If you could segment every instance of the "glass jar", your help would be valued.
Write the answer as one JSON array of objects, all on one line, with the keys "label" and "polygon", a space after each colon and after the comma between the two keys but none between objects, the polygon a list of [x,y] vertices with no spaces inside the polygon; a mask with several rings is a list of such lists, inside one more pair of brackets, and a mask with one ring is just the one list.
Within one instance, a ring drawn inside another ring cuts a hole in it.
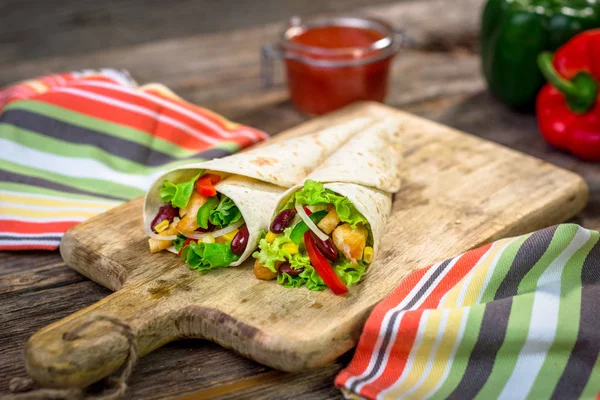
[{"label": "glass jar", "polygon": [[362,17],[344,17],[318,18],[304,21],[295,16],[283,31],[277,44],[262,46],[262,72],[265,85],[270,85],[272,78],[272,64],[274,59],[279,58],[284,60],[288,86],[292,103],[300,110],[309,114],[319,115],[361,100],[371,100],[383,102],[387,93],[390,66],[393,58],[405,40],[404,33],[395,31],[389,24],[377,19]]}]

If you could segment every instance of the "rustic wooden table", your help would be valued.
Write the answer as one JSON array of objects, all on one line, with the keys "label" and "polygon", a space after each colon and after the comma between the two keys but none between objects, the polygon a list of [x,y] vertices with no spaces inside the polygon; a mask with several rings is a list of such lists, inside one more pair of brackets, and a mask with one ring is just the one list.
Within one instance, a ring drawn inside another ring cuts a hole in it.
[{"label": "rustic wooden table", "polygon": [[[369,4],[368,8],[356,10],[386,18],[396,26],[407,29],[416,42],[413,48],[402,51],[395,61],[388,103],[395,106],[547,160],[583,175],[590,186],[591,198],[587,207],[575,221],[588,228],[600,229],[600,177],[598,165],[581,162],[549,147],[539,136],[534,116],[515,113],[505,108],[487,93],[481,76],[477,52],[478,22],[483,0],[413,0],[375,5],[367,0],[350,0],[352,7]],[[174,24],[175,35],[152,36],[152,41],[144,41],[133,34],[113,48],[98,48],[88,36],[89,51],[85,52],[74,38],[57,35],[58,40],[44,39],[51,50],[62,42],[78,44],[80,48],[50,58],[38,47],[30,57],[17,47],[0,47],[10,51],[0,54],[0,85],[45,73],[108,66],[128,69],[140,83],[162,82],[188,100],[221,113],[231,119],[257,127],[273,134],[307,119],[290,105],[281,74],[275,87],[262,89],[259,78],[259,49],[261,44],[274,40],[282,24],[272,23],[249,27],[247,20],[239,16],[213,28],[223,32],[204,33],[200,28],[191,36],[182,37],[182,28]],[[300,374],[286,374],[257,364],[209,342],[188,340],[170,344],[141,359],[130,382],[129,398],[162,398],[178,396],[193,398],[279,398],[312,399],[341,398],[340,392],[332,386],[335,375],[352,357],[348,353],[331,366]],[[108,290],[86,279],[66,266],[57,252],[0,252],[0,394],[7,394],[10,377],[25,375],[21,351],[29,336],[42,327],[95,302],[109,294]],[[346,2],[339,0],[308,1],[309,6],[321,5],[327,11],[348,11]],[[253,20],[261,22],[281,18],[282,9],[265,7],[265,11]],[[72,23],[76,29],[90,21],[73,17]],[[139,26],[138,30],[152,34],[148,26]],[[112,34],[104,28],[97,34]],[[245,24],[243,29],[230,29]]]}]

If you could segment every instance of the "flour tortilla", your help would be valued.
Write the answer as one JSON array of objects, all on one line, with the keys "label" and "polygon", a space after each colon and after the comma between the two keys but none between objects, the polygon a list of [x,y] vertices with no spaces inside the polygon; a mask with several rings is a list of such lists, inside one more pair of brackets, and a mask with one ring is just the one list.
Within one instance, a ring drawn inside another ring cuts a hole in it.
[{"label": "flour tortilla", "polygon": [[356,134],[368,128],[374,121],[369,118],[358,118],[314,133],[291,139],[270,144],[248,151],[194,165],[187,166],[187,168],[196,167],[204,169],[245,176],[287,188],[299,183],[331,154]]},{"label": "flour tortilla", "polygon": [[393,193],[399,191],[401,182],[400,175],[401,150],[397,143],[400,132],[400,126],[395,118],[388,118],[369,127],[353,137],[328,158],[311,173],[308,178],[322,183],[331,182],[340,182],[353,183],[375,188],[386,192]]},{"label": "flour tortilla", "polygon": [[146,232],[151,232],[150,224],[163,204],[160,199],[160,188],[165,180],[176,183],[190,180],[201,171],[208,173],[215,172],[226,178],[214,186],[217,191],[231,198],[238,207],[247,225],[249,233],[249,241],[245,251],[237,262],[233,262],[231,266],[239,265],[250,256],[257,246],[257,237],[261,230],[268,228],[271,214],[279,198],[285,190],[301,181],[315,168],[337,149],[360,131],[367,128],[373,121],[368,118],[359,118],[308,135],[267,145],[253,150],[210,161],[190,164],[173,169],[157,179],[146,194],[144,205],[144,228]]}]

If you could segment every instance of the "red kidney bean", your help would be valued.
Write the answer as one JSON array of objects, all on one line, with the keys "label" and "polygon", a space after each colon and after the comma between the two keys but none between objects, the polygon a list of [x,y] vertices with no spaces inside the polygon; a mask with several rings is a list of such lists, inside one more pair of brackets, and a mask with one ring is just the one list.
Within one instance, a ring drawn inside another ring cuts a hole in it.
[{"label": "red kidney bean", "polygon": [[293,209],[288,209],[282,211],[275,217],[270,226],[271,232],[279,234],[283,232],[290,224],[297,212]]},{"label": "red kidney bean", "polygon": [[335,263],[338,259],[338,251],[329,237],[326,241],[319,239],[311,230],[310,234],[316,245],[316,246],[323,255],[325,257],[331,261]]},{"label": "red kidney bean", "polygon": [[292,268],[289,262],[283,262],[279,267],[279,274],[287,273],[288,275],[293,276],[297,276],[302,272],[304,271],[304,268],[296,269]]},{"label": "red kidney bean", "polygon": [[168,219],[169,223],[173,222],[174,218],[178,216],[178,208],[173,207],[170,203],[165,205],[161,206],[157,214],[153,220],[151,224],[152,230],[157,233],[154,229],[154,227],[163,221]]},{"label": "red kidney bean", "polygon": [[248,229],[246,225],[240,228],[238,233],[236,234],[231,243],[231,249],[234,254],[240,256],[243,254],[247,246],[249,237],[249,233]]}]

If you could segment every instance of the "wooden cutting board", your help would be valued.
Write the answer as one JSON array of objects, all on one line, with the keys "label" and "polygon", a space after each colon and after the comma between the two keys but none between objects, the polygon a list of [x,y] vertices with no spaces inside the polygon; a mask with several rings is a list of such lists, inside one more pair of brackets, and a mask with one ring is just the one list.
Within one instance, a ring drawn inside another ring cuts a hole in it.
[{"label": "wooden cutting board", "polygon": [[43,329],[32,336],[26,347],[26,362],[29,374],[41,384],[60,387],[88,385],[118,369],[126,359],[128,348],[125,338],[111,325],[99,322],[86,328],[78,340],[66,341],[62,336],[90,316],[102,314],[116,316],[133,326],[142,355],[178,338],[201,338],[211,340],[259,362],[281,370],[294,371],[323,366],[355,346],[368,313],[412,271],[497,239],[534,230],[567,220],[583,208],[589,191],[581,177],[537,159],[377,103],[361,103],[313,120],[281,134],[276,140],[305,134],[339,121],[363,115],[383,117],[393,114],[401,117],[403,134],[403,187],[396,195],[379,256],[361,283],[351,289],[348,296],[335,296],[330,291],[314,292],[304,289],[287,289],[274,283],[254,279],[251,260],[239,267],[201,273],[190,270],[172,253],[150,255],[142,226],[142,198],[137,199],[81,224],[67,232],[61,244],[61,253],[67,264],[92,280],[116,292],[100,302]]}]

